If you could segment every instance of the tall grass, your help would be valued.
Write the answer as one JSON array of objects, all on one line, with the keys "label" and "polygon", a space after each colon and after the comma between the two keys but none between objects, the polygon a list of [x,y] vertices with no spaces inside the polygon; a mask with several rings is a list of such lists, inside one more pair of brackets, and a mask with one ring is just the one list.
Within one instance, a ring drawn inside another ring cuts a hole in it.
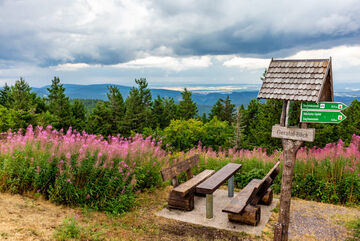
[{"label": "tall grass", "polygon": [[[159,186],[162,182],[160,174],[160,169],[198,153],[202,159],[200,165],[194,169],[195,173],[208,169],[218,170],[229,162],[243,163],[242,169],[235,176],[236,185],[241,189],[255,178],[263,178],[276,162],[283,159],[283,154],[280,150],[268,155],[265,149],[257,148],[253,150],[239,150],[231,149],[215,151],[200,144],[186,153],[168,153],[161,148],[162,142],[156,142],[150,137],[144,139],[140,134],[129,138],[118,136],[109,137],[105,140],[102,136],[91,135],[84,132],[79,133],[70,129],[65,133],[56,131],[50,125],[46,128],[29,126],[25,133],[19,132],[15,133],[9,130],[0,141],[0,190],[14,193],[37,192],[56,203],[85,206],[109,212],[120,213],[126,211],[133,206],[136,193],[151,188]],[[301,198],[333,203],[360,204],[360,137],[354,135],[349,146],[345,146],[341,140],[337,143],[331,143],[323,148],[301,148],[298,153],[294,173],[292,195]],[[273,187],[276,193],[280,191],[281,172],[274,182]]]},{"label": "tall grass", "polygon": [[156,143],[150,138],[143,139],[140,134],[127,139],[119,136],[110,137],[107,141],[101,137],[84,133],[79,133],[70,129],[64,134],[53,129],[50,125],[45,129],[38,127],[34,130],[30,125],[24,134],[20,131],[16,133],[9,131],[6,138],[0,141],[0,190],[16,193],[22,193],[26,191],[40,192],[52,201],[68,205],[81,205],[117,213],[125,211],[134,204],[134,197],[136,192],[159,185],[161,181],[159,171],[163,163],[167,161],[168,156],[160,147],[161,143]]},{"label": "tall grass", "polygon": [[[338,143],[329,143],[323,148],[319,148],[315,147],[310,149],[303,147],[298,151],[295,165],[293,182],[292,195],[301,198],[331,203],[354,204],[360,204],[360,136],[353,135],[352,140],[349,146],[345,147],[343,141],[339,139]],[[198,153],[202,158],[201,166],[197,170],[198,173],[204,169],[213,169],[217,170],[230,162],[242,163],[243,165],[239,172],[235,175],[235,180],[238,187],[242,188],[254,178],[262,179],[266,174],[278,160],[283,160],[283,153],[275,150],[273,154],[268,155],[265,149],[257,148],[250,150],[238,150],[233,149],[223,150],[216,152],[210,148],[208,149],[200,145],[190,150],[189,153]],[[275,192],[280,192],[281,180],[282,171],[275,180],[273,186]]]}]

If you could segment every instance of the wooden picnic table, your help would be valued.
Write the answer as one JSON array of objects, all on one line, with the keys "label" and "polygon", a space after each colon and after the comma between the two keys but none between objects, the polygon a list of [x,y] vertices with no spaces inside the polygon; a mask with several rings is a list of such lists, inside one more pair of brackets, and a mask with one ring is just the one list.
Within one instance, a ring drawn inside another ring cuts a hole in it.
[{"label": "wooden picnic table", "polygon": [[232,163],[228,163],[227,165],[222,168],[203,182],[197,186],[196,187],[196,192],[202,194],[206,194],[206,218],[212,218],[213,216],[213,193],[224,183],[228,180],[228,196],[233,198],[234,194],[234,174],[240,169],[242,165],[240,164]]}]

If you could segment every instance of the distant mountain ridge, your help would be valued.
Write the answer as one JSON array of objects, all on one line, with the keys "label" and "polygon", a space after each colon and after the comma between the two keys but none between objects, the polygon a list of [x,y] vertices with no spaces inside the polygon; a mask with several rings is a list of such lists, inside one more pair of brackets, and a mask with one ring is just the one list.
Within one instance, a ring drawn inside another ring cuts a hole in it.
[{"label": "distant mountain ridge", "polygon": [[[225,99],[228,94],[232,102],[232,103],[239,107],[242,103],[245,107],[253,99],[257,97],[258,91],[250,91],[245,90],[241,91],[234,91],[230,93],[209,93],[205,94],[195,93],[192,94],[193,99],[197,104],[199,108],[199,114],[208,113],[213,105],[214,105],[219,98]],[[86,85],[68,84],[64,84],[65,92],[70,99],[94,99],[107,100],[108,87],[112,84],[96,84]],[[181,99],[181,91],[163,89],[153,88],[150,90],[154,99],[159,95],[162,97],[171,97],[178,103]],[[343,91],[335,95],[335,101],[345,102],[345,104],[349,104],[356,98],[360,97],[360,91],[343,92]],[[46,86],[38,88],[34,87],[31,89],[41,97],[46,96],[48,93],[47,89],[51,86]],[[120,85],[113,85],[118,87],[125,100],[131,88],[132,87]]]}]

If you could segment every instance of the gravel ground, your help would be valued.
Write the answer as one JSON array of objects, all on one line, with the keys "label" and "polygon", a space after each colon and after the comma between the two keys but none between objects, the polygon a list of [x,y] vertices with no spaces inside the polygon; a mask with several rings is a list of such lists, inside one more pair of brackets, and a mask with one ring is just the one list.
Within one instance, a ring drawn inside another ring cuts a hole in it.
[{"label": "gravel ground", "polygon": [[346,240],[350,234],[348,229],[345,226],[347,222],[354,220],[360,217],[360,209],[356,208],[352,208],[336,205],[326,204],[296,199],[291,201],[291,212],[289,233],[289,237],[294,240]]}]

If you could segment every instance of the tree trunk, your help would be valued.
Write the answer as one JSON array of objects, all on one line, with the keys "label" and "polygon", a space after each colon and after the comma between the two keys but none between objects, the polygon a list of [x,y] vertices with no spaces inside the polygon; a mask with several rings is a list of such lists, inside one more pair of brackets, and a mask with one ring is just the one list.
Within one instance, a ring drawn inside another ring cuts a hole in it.
[{"label": "tree trunk", "polygon": [[278,224],[275,228],[274,233],[274,240],[279,241],[288,241],[288,230],[290,219],[290,209],[291,197],[292,179],[297,150],[299,149],[300,145],[300,141],[295,141],[283,139],[284,158],[282,180],[280,202],[279,217]]}]

